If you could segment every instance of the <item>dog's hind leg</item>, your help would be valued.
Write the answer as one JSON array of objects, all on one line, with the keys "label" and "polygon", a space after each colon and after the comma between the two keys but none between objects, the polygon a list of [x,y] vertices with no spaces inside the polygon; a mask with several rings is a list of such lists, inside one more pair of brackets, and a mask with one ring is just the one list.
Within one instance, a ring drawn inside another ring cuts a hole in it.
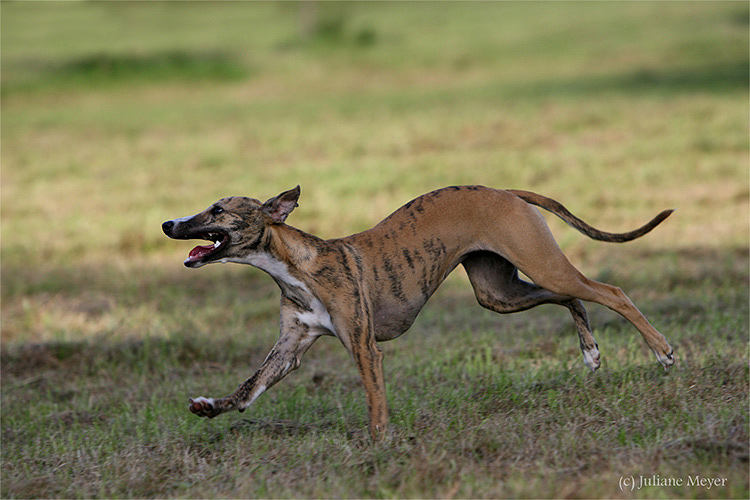
[{"label": "dog's hind leg", "polygon": [[593,336],[588,320],[586,311],[581,300],[577,299],[572,299],[561,303],[569,309],[574,319],[579,335],[580,346],[584,359],[584,364],[594,372],[600,367],[601,363],[598,345]]},{"label": "dog's hind leg", "polygon": [[567,307],[573,317],[578,333],[580,347],[587,367],[594,371],[600,366],[600,354],[589,324],[586,311],[580,300],[556,294],[519,278],[517,268],[504,258],[492,252],[481,251],[471,253],[464,259],[463,263],[479,304],[488,309],[503,314],[523,311],[542,304],[557,304]]},{"label": "dog's hind leg", "polygon": [[538,286],[560,296],[599,303],[620,314],[638,329],[642,337],[661,364],[666,368],[674,364],[673,350],[663,335],[653,327],[622,290],[616,287],[589,279],[571,264],[556,244],[547,230],[535,235],[535,244],[514,248],[511,261]]},{"label": "dog's hind leg", "polygon": [[673,350],[663,335],[655,329],[629,299],[622,290],[616,287],[588,279],[570,263],[555,241],[543,217],[533,208],[516,208],[514,215],[518,227],[523,227],[522,231],[506,231],[496,235],[492,232],[488,233],[487,248],[497,248],[508,261],[532,280],[534,284],[555,294],[569,298],[595,302],[605,306],[620,314],[635,326],[660,363],[666,368],[674,364]]},{"label": "dog's hind leg", "polygon": [[620,314],[638,329],[646,343],[659,361],[666,369],[673,365],[675,361],[672,348],[664,336],[650,324],[647,319],[620,288],[588,279],[569,264],[570,268],[566,271],[561,270],[561,274],[567,273],[570,279],[561,283],[554,279],[547,285],[541,277],[539,282],[543,286],[549,286],[552,290],[585,300],[599,303]]}]

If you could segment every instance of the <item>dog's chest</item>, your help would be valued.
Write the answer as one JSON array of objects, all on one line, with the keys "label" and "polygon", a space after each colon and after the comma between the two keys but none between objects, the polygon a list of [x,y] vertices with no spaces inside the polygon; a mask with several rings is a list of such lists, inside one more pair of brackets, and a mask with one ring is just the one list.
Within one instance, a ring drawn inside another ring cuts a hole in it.
[{"label": "dog's chest", "polygon": [[310,306],[311,311],[301,311],[296,313],[299,321],[310,329],[312,334],[321,335],[336,335],[336,331],[331,318],[328,312],[322,303],[317,299],[313,298],[312,302]]},{"label": "dog's chest", "polygon": [[299,310],[295,313],[299,322],[308,327],[312,335],[338,335],[330,315],[325,307],[319,299],[313,295],[305,284],[290,273],[288,267],[285,263],[265,254],[249,257],[246,262],[265,271],[274,278],[290,300],[299,306]]}]

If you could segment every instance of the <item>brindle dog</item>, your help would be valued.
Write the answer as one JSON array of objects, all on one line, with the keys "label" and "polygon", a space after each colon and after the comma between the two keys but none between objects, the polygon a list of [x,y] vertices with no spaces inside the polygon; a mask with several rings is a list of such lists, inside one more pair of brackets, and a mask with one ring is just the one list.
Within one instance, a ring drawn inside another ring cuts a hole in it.
[{"label": "brindle dog", "polygon": [[[599,231],[579,219],[554,200],[526,191],[498,190],[477,186],[449,187],[431,192],[412,200],[370,230],[339,239],[324,240],[285,224],[287,217],[297,205],[300,192],[299,186],[264,202],[246,197],[223,198],[199,214],[163,223],[163,231],[173,239],[207,239],[214,244],[194,248],[183,264],[194,269],[213,262],[233,262],[249,264],[266,271],[281,288],[280,337],[259,369],[231,395],[217,399],[200,397],[190,400],[190,412],[210,418],[231,410],[243,411],[266,390],[299,365],[304,352],[322,335],[336,336],[352,356],[364,384],[369,415],[369,429],[374,440],[384,437],[388,416],[382,365],[383,353],[376,342],[397,338],[410,327],[418,313],[450,272],[463,264],[480,305],[499,313],[517,312],[548,303],[568,307],[576,324],[585,363],[592,371],[600,366],[599,348],[592,334],[582,300],[603,304],[632,322],[665,369],[674,363],[672,347],[619,288],[587,279],[567,259],[554,240],[543,217],[532,205],[547,209],[584,234],[600,241],[623,242],[645,235],[672,213],[665,210],[644,226],[629,233],[616,234]],[[533,282],[519,279],[519,269]]]}]

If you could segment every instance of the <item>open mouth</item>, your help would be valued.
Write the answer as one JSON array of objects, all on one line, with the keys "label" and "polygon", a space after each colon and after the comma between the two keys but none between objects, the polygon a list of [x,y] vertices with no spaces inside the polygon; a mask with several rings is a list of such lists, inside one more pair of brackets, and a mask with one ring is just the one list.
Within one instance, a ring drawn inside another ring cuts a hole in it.
[{"label": "open mouth", "polygon": [[188,257],[184,262],[186,266],[200,261],[220,251],[229,241],[229,237],[226,233],[211,232],[198,235],[195,237],[213,242],[213,245],[197,246],[191,250]]}]

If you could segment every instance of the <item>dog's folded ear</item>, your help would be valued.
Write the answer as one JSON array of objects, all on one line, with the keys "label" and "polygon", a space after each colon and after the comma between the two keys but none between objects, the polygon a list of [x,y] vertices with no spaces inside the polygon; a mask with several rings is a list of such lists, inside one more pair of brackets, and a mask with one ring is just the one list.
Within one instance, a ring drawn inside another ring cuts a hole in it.
[{"label": "dog's folded ear", "polygon": [[262,208],[264,213],[270,217],[277,224],[283,223],[291,212],[298,206],[297,202],[300,195],[300,187],[298,184],[294,189],[286,191],[270,199],[264,203]]}]

